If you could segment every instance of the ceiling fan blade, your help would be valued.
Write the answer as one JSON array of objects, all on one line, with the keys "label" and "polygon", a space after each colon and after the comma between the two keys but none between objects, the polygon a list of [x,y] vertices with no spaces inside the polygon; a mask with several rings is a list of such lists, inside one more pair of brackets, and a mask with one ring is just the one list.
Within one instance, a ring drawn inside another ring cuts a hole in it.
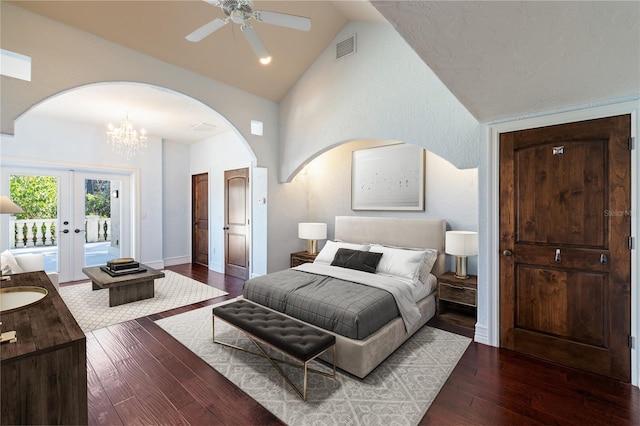
[{"label": "ceiling fan blade", "polygon": [[186,36],[186,40],[193,42],[197,42],[221,28],[229,22],[228,18],[223,19],[217,18],[212,21],[208,23]]},{"label": "ceiling fan blade", "polygon": [[311,20],[310,18],[286,14],[277,12],[263,11],[255,11],[254,17],[257,21],[304,31],[309,31],[311,28]]},{"label": "ceiling fan blade", "polygon": [[265,64],[270,63],[271,57],[267,49],[259,35],[251,25],[245,23],[241,27],[241,29],[246,38],[254,52],[259,59],[261,63]]}]

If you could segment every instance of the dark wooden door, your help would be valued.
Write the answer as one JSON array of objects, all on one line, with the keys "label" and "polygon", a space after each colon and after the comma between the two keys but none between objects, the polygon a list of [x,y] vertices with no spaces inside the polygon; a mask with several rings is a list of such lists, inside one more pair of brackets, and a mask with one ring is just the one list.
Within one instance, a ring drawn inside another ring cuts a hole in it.
[{"label": "dark wooden door", "polygon": [[208,249],[209,245],[208,228],[208,174],[205,173],[192,176],[192,263],[202,264],[208,267],[209,262]]},{"label": "dark wooden door", "polygon": [[225,233],[225,274],[246,280],[249,276],[249,224],[249,168],[240,169],[225,171],[225,223],[224,227]]},{"label": "dark wooden door", "polygon": [[629,248],[631,195],[630,115],[501,134],[500,141],[500,312],[501,346],[531,355],[630,382],[630,294],[631,252]]}]

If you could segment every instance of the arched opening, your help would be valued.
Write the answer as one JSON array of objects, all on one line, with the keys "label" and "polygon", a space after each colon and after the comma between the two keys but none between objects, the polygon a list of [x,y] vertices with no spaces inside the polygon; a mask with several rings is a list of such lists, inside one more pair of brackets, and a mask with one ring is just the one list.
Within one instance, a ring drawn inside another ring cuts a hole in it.
[{"label": "arched opening", "polygon": [[[292,182],[305,188],[309,220],[327,223],[329,239],[333,237],[333,225],[334,217],[339,215],[356,216],[374,216],[419,217],[445,219],[452,230],[478,230],[477,210],[478,206],[478,176],[477,169],[459,169],[445,159],[427,150],[425,156],[425,211],[354,211],[351,207],[352,157],[353,151],[401,143],[395,140],[381,139],[364,139],[340,143],[316,155],[299,168]],[[477,268],[477,258],[470,258],[470,269],[475,275]],[[453,269],[453,259],[449,259],[450,265]]]},{"label": "arched opening", "polygon": [[[129,231],[131,246],[126,252],[156,267],[190,261],[191,239],[190,195],[191,175],[203,172],[210,173],[213,189],[223,183],[216,181],[225,169],[245,167],[253,171],[257,163],[255,153],[239,131],[223,116],[198,100],[166,88],[146,84],[123,82],[111,82],[86,85],[60,93],[39,102],[15,120],[15,136],[3,136],[2,149],[2,166],[44,168],[77,172],[96,171],[127,176],[131,181],[131,210]],[[148,132],[147,147],[138,155],[128,159],[118,156],[107,143],[106,130],[109,123],[118,124],[127,114],[137,129],[143,128]],[[211,232],[209,269],[224,272],[224,246],[221,233]],[[224,207],[213,195],[210,199],[210,216],[213,229],[222,229],[217,222]],[[250,250],[254,258],[267,259],[264,250]],[[3,180],[2,193],[8,193],[8,183]],[[4,249],[10,244],[6,236],[1,243]],[[266,229],[257,232],[266,236]],[[266,227],[266,221],[256,221]]]}]

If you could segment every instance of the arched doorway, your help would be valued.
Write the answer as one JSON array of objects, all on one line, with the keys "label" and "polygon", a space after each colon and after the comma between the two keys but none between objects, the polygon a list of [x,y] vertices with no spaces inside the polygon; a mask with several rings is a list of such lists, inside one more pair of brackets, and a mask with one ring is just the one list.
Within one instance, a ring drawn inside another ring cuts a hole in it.
[{"label": "arched doorway", "polygon": [[[84,86],[61,93],[34,106],[16,120],[16,130],[11,144],[3,144],[2,165],[25,165],[63,169],[123,173],[131,177],[131,207],[130,224],[131,255],[158,267],[182,261],[190,256],[189,232],[191,219],[187,213],[190,200],[182,195],[190,193],[188,180],[193,169],[191,152],[197,144],[213,144],[223,136],[228,143],[235,143],[242,163],[252,167],[256,164],[255,155],[240,133],[222,116],[197,100],[161,87],[136,83],[102,83]],[[148,136],[147,148],[137,156],[129,159],[119,157],[106,142],[106,127],[109,122],[117,123],[127,114],[137,128],[146,128]],[[217,159],[206,166],[212,171],[225,167]],[[214,237],[211,243],[215,251],[217,242]],[[7,239],[2,240],[3,249],[8,245]]]}]

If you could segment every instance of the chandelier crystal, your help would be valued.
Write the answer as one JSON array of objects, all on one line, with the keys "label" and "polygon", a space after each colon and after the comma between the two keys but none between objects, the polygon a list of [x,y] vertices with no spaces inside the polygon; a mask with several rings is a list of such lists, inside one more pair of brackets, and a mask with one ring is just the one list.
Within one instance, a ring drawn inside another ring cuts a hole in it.
[{"label": "chandelier crystal", "polygon": [[109,124],[107,134],[107,142],[113,145],[113,150],[119,155],[124,156],[127,160],[136,155],[143,149],[147,147],[146,141],[147,137],[144,129],[141,129],[139,133],[133,126],[127,115],[121,122],[119,127],[115,127],[111,124]]}]

